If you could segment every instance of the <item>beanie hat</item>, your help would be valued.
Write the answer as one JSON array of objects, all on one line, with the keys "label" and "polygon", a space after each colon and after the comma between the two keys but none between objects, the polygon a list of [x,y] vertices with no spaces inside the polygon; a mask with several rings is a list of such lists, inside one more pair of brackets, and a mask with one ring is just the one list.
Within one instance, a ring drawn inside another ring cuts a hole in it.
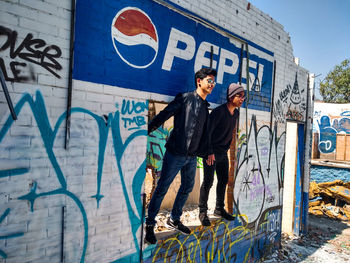
[{"label": "beanie hat", "polygon": [[234,83],[231,83],[228,88],[227,91],[227,100],[228,100],[237,94],[241,92],[244,92],[244,89],[242,85]]}]

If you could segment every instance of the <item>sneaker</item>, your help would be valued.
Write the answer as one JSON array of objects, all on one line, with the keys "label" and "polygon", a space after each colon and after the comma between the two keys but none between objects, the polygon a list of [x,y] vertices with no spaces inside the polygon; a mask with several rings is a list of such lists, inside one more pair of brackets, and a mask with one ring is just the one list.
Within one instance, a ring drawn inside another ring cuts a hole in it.
[{"label": "sneaker", "polygon": [[207,213],[203,212],[199,214],[199,218],[202,225],[205,226],[211,226],[211,223],[207,215]]},{"label": "sneaker", "polygon": [[154,225],[146,225],[145,229],[146,229],[145,241],[150,244],[154,244],[158,241],[157,240],[154,233]]},{"label": "sneaker", "polygon": [[235,220],[235,218],[237,217],[233,216],[227,212],[226,211],[225,209],[215,209],[214,211],[214,215],[218,216],[224,219],[231,221]]},{"label": "sneaker", "polygon": [[189,228],[182,224],[180,220],[174,220],[170,218],[172,217],[169,217],[167,221],[167,225],[171,228],[179,231],[183,233],[184,234],[188,235],[192,232],[191,231]]}]

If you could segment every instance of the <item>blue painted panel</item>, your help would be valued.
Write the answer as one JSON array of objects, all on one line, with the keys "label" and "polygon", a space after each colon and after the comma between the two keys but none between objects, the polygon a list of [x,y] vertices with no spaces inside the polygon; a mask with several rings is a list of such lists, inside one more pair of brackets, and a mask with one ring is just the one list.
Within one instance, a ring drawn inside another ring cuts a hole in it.
[{"label": "blue painted panel", "polygon": [[303,205],[302,200],[302,190],[303,170],[304,162],[304,150],[305,145],[304,140],[304,124],[298,124],[298,142],[297,163],[297,169],[295,185],[295,202],[294,219],[294,223],[293,232],[297,235],[299,235],[301,227],[301,217],[303,208],[302,205]]},{"label": "blue painted panel", "polygon": [[305,234],[307,233],[308,219],[307,221],[308,216],[309,200],[309,193],[307,192],[303,192],[302,199],[303,204],[302,209],[302,219],[301,230],[303,234]]},{"label": "blue painted panel", "polygon": [[[213,46],[213,67],[218,70],[217,84],[211,95],[207,96],[208,102],[221,103],[225,102],[226,88],[230,83],[239,81],[239,73],[242,66],[240,62],[241,56],[241,45],[234,45],[226,34],[217,32],[212,28],[204,25],[193,19],[151,0],[124,0],[118,1],[106,0],[98,1],[98,6],[95,0],[78,0],[76,12],[76,32],[75,37],[73,78],[79,80],[174,96],[178,93],[194,90],[194,72],[201,67],[210,67],[210,46]],[[248,43],[266,54],[265,58],[271,56],[270,60],[261,57],[251,52],[249,58],[255,66],[250,67],[251,76],[256,76],[249,83],[255,83],[254,89],[258,86],[258,91],[252,91],[252,97],[248,108],[270,111],[273,63],[273,53],[253,43]],[[264,106],[259,104],[262,98],[267,98],[268,105]],[[262,73],[261,79],[256,78]],[[246,78],[241,81],[246,84]],[[246,52],[242,55],[246,59]]]}]

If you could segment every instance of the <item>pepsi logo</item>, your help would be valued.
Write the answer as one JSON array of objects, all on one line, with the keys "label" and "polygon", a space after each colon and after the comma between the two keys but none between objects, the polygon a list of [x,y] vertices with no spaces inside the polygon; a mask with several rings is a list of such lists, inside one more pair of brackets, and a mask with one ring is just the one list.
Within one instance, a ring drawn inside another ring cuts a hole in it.
[{"label": "pepsi logo", "polygon": [[154,61],[158,52],[158,37],[156,28],[147,14],[143,11],[135,7],[126,7],[117,13],[113,20],[111,28],[112,39],[113,45],[117,53],[124,62],[133,67],[138,68],[145,68],[151,65]]}]

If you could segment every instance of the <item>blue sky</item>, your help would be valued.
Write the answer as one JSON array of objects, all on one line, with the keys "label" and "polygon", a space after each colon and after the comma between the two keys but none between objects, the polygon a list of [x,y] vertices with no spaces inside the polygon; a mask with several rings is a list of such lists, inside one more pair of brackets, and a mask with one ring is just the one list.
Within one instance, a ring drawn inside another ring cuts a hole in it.
[{"label": "blue sky", "polygon": [[323,74],[316,78],[316,97],[321,98],[318,92],[319,82],[323,80],[335,65],[339,64],[345,59],[350,59],[350,0],[251,0],[250,3],[262,11],[270,16],[284,26],[284,30],[290,35],[293,48],[294,57],[300,58],[300,65],[315,75]]}]

